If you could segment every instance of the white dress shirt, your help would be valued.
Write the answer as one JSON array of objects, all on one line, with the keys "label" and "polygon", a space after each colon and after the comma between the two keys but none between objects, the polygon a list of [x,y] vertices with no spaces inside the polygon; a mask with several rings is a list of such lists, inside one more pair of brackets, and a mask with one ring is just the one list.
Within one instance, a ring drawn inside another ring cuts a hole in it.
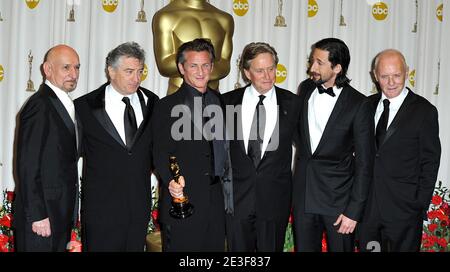
[{"label": "white dress shirt", "polygon": [[336,86],[332,87],[335,94],[334,98],[326,93],[319,94],[317,87],[312,93],[308,101],[308,122],[310,138],[311,148],[311,152],[314,153],[321,139],[329,118],[339,97],[341,93],[342,89]]},{"label": "white dress shirt", "polygon": [[[122,100],[124,96],[114,89],[115,88],[111,85],[106,86],[105,93],[105,109],[108,115],[111,120],[124,143],[126,143],[124,123],[124,113],[126,105]],[[130,103],[135,113],[137,125],[138,129],[143,120],[143,115],[141,105],[137,93],[132,93],[134,94],[126,96],[130,99]],[[145,104],[147,101],[147,97],[144,95]]]},{"label": "white dress shirt", "polygon": [[[246,152],[248,152],[248,143],[250,135],[251,126],[253,121],[253,116],[255,112],[256,107],[259,102],[259,97],[260,93],[257,92],[251,84],[249,87],[247,87],[244,93],[242,103],[242,125],[243,139]],[[276,125],[278,118],[278,108],[276,95],[275,88],[271,87],[273,88],[263,95],[266,97],[263,101],[264,107],[266,111],[266,121],[264,133],[264,136],[261,153],[261,158],[262,158]]]},{"label": "white dress shirt", "polygon": [[70,94],[66,92],[55,86],[47,80],[45,80],[45,84],[49,86],[55,93],[65,108],[74,123],[75,123],[75,109],[74,104],[72,98],[68,95]]},{"label": "white dress shirt", "polygon": [[388,99],[390,103],[389,106],[389,116],[388,123],[386,129],[388,129],[393,120],[402,104],[406,97],[408,93],[408,89],[404,88],[400,94],[396,97],[389,99],[382,93],[381,98],[377,106],[375,116],[375,129],[378,122],[384,109],[384,107],[383,103],[384,99]]}]

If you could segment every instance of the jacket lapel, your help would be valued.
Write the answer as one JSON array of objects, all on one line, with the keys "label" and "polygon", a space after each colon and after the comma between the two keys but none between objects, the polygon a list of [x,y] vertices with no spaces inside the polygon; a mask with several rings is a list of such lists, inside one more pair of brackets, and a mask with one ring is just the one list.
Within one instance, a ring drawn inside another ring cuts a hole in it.
[{"label": "jacket lapel", "polygon": [[305,137],[304,138],[308,153],[311,157],[312,154],[310,138],[308,116],[309,106],[308,102],[315,88],[311,86],[308,90],[304,90],[308,92],[305,94],[305,98],[303,102],[302,109],[303,109],[301,114],[302,114],[303,123],[302,125]]},{"label": "jacket lapel", "polygon": [[338,98],[329,118],[326,125],[321,138],[317,147],[314,153],[315,154],[316,154],[321,151],[320,150],[324,142],[327,142],[327,137],[332,134],[333,127],[336,123],[336,120],[342,111],[345,107],[348,101],[347,96],[348,96],[348,92],[346,91],[346,87],[344,87],[341,92],[341,93]]},{"label": "jacket lapel", "polygon": [[73,136],[75,137],[75,125],[66,109],[62,103],[52,89],[46,85],[45,84],[46,91],[49,95],[49,99],[63,121],[65,125]]},{"label": "jacket lapel", "polygon": [[[152,106],[150,102],[150,97],[149,97],[140,89],[138,89],[137,94],[139,98],[140,103],[143,116],[143,119],[134,137],[130,146],[130,150],[131,149],[142,134],[146,127],[149,119],[150,119],[148,115],[151,111],[150,107]],[[147,96],[147,105],[145,102],[144,95]]]},{"label": "jacket lapel", "polygon": [[409,105],[414,102],[416,98],[414,93],[408,88],[409,91],[398,111],[388,128],[386,132],[386,136],[384,137],[383,141],[380,146],[380,149],[383,145],[398,129],[399,124],[403,123],[404,121],[403,120],[409,116],[409,112],[411,108]]},{"label": "jacket lapel", "polygon": [[91,104],[92,106],[92,110],[93,114],[106,131],[122,146],[126,149],[126,146],[108,115],[105,109],[105,90],[106,86],[110,83],[107,83],[100,87],[100,91],[101,90],[98,94],[94,99]]},{"label": "jacket lapel", "polygon": [[[286,119],[288,115],[289,104],[291,103],[291,100],[285,99],[286,98],[282,90],[275,86],[275,91],[277,99],[278,111],[278,116],[276,124],[269,140],[269,142],[263,155],[258,166],[261,165],[262,161],[271,153],[267,150],[276,150],[279,144],[280,139],[281,135],[280,128],[286,127]],[[274,141],[275,137],[279,137],[277,141]],[[275,135],[276,132],[279,135]]]}]

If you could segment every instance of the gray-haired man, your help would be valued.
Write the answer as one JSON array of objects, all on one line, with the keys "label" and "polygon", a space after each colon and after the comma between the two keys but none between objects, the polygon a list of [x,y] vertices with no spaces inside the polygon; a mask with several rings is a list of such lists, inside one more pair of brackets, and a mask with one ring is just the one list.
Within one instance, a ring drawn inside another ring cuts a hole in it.
[{"label": "gray-haired man", "polygon": [[81,210],[82,220],[83,244],[85,251],[144,251],[146,231],[151,209],[151,182],[150,178],[152,165],[150,128],[149,122],[155,103],[158,99],[157,95],[139,86],[145,60],[145,51],[136,43],[130,42],[119,45],[107,55],[105,71],[109,81],[96,90],[76,100],[75,105],[79,119],[78,123],[82,132],[82,155],[84,159],[82,191],[82,206]]}]

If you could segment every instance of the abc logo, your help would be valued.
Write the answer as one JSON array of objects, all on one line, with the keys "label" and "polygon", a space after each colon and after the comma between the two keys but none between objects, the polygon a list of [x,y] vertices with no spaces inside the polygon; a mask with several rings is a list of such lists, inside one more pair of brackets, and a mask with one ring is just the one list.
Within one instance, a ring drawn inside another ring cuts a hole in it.
[{"label": "abc logo", "polygon": [[239,16],[243,16],[247,13],[249,9],[249,5],[247,0],[233,0],[233,10],[235,14]]},{"label": "abc logo", "polygon": [[388,7],[384,2],[377,2],[379,3],[375,3],[372,7],[372,13],[373,17],[377,20],[383,20],[387,17],[389,12]]},{"label": "abc logo", "polygon": [[415,75],[416,71],[414,70],[413,70],[409,73],[408,77],[410,85],[413,87],[415,86]]},{"label": "abc logo", "polygon": [[141,76],[141,82],[145,80],[148,74],[148,68],[146,64],[144,64],[144,68],[142,73]]},{"label": "abc logo", "polygon": [[27,6],[31,9],[33,9],[39,4],[40,0],[26,0],[26,2]]},{"label": "abc logo", "polygon": [[3,80],[4,76],[4,70],[2,65],[0,65],[0,82]]},{"label": "abc logo", "polygon": [[308,0],[308,17],[314,17],[317,13],[319,8],[317,2],[314,0]]},{"label": "abc logo", "polygon": [[443,18],[443,4],[441,4],[437,7],[436,11],[436,15],[438,19],[438,20],[442,22]]},{"label": "abc logo", "polygon": [[277,64],[276,78],[276,82],[277,84],[281,83],[285,81],[287,77],[287,70],[285,66],[281,64]]},{"label": "abc logo", "polygon": [[110,12],[110,13],[114,12],[117,7],[119,3],[119,0],[102,0],[102,4],[103,8],[106,12]]}]

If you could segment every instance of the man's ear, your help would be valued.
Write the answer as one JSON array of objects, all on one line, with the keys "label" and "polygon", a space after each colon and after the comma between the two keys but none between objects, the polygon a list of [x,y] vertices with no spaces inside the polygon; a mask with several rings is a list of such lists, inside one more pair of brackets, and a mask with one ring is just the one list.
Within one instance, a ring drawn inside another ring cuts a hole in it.
[{"label": "man's ear", "polygon": [[185,71],[182,63],[178,63],[178,68],[179,72],[183,75],[185,74]]},{"label": "man's ear", "polygon": [[336,64],[334,68],[333,66],[333,72],[334,70],[335,74],[339,74],[342,70],[342,66],[339,64],[337,64],[337,66]]},{"label": "man's ear", "polygon": [[108,72],[109,78],[114,79],[115,77],[116,72],[114,68],[112,66],[108,66]]},{"label": "man's ear", "polygon": [[48,78],[51,74],[52,67],[50,63],[48,62],[44,62],[43,66],[43,70],[46,78]]}]

